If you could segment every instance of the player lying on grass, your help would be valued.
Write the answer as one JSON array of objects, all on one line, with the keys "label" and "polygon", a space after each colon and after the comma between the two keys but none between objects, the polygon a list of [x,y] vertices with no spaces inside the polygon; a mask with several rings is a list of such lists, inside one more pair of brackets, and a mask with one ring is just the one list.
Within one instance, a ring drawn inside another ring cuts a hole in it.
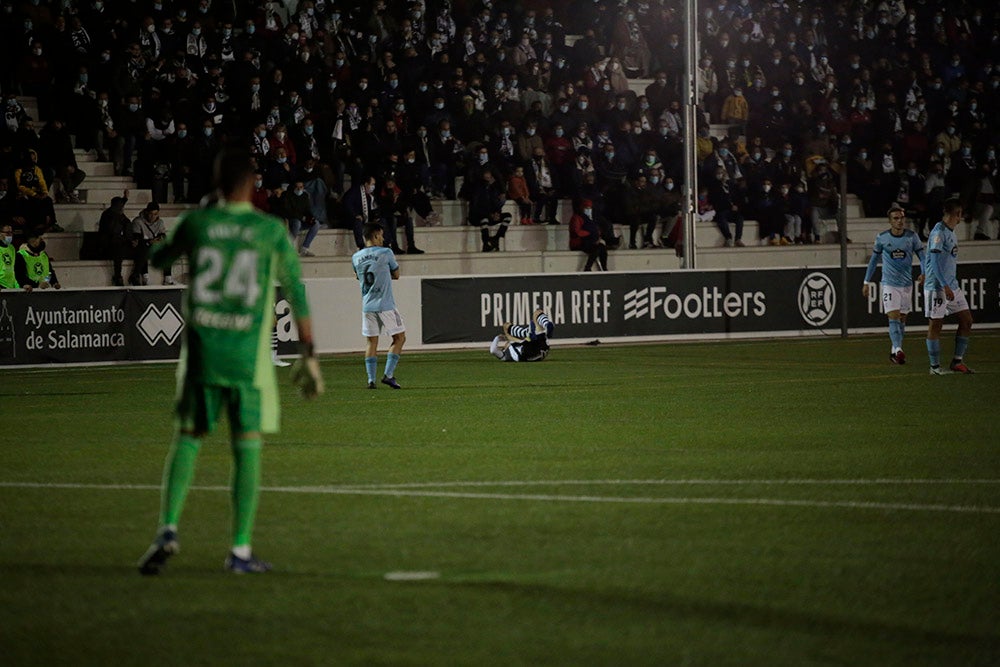
[{"label": "player lying on grass", "polygon": [[539,309],[534,312],[532,322],[528,324],[517,324],[505,323],[503,327],[503,333],[495,337],[491,344],[490,350],[491,354],[502,361],[543,361],[547,356],[549,351],[548,338],[552,336],[555,327],[548,315]]}]

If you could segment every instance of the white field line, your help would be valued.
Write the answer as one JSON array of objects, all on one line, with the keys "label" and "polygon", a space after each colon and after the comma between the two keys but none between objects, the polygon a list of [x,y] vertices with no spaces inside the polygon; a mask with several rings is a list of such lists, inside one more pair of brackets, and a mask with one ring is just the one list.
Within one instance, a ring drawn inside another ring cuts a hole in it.
[{"label": "white field line", "polygon": [[[482,493],[438,491],[422,491],[402,489],[319,486],[285,487],[261,487],[264,492],[329,495],[347,495],[439,498],[485,500],[511,500],[547,502],[666,505],[725,505],[859,509],[889,511],[905,511],[1000,515],[1000,507],[988,506],[850,501],[797,500],[765,498],[624,497],[575,495]],[[0,482],[0,488],[29,488],[103,490],[130,490],[159,491],[159,485],[84,484],[66,483],[30,483]],[[191,490],[229,492],[228,486],[194,486]]]},{"label": "white field line", "polygon": [[794,478],[782,479],[689,479],[618,479],[596,480],[516,480],[494,481],[463,481],[337,485],[337,488],[360,489],[396,489],[421,488],[478,487],[558,486],[563,485],[589,486],[594,485],[626,486],[637,485],[690,486],[815,485],[866,486],[889,485],[983,485],[1000,484],[1000,479],[950,478],[940,479],[916,478],[871,478],[849,479]]}]

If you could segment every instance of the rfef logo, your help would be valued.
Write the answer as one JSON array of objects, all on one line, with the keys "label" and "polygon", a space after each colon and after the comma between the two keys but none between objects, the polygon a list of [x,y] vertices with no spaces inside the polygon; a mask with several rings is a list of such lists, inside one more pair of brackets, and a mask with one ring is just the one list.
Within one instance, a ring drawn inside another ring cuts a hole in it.
[{"label": "rfef logo", "polygon": [[798,293],[798,302],[800,314],[805,321],[812,326],[819,327],[824,325],[832,318],[836,305],[836,290],[830,278],[823,273],[815,272],[808,275],[801,284]]},{"label": "rfef logo", "polygon": [[168,303],[161,309],[151,303],[137,321],[137,327],[150,346],[154,346],[162,339],[168,346],[174,343],[183,329],[184,321],[173,305]]}]

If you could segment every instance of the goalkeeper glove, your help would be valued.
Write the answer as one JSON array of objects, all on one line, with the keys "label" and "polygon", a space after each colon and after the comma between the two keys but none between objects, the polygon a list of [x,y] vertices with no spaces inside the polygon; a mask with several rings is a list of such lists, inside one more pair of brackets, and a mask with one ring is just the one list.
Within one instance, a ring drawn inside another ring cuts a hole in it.
[{"label": "goalkeeper glove", "polygon": [[297,386],[300,392],[305,398],[310,399],[320,395],[324,392],[324,384],[318,362],[314,355],[312,342],[301,346],[300,357],[293,363],[291,371],[293,383]]}]

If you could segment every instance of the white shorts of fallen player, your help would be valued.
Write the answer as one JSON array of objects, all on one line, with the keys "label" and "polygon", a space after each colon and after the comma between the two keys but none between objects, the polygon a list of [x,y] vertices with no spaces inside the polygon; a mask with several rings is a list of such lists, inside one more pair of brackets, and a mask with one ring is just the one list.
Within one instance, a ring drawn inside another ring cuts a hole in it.
[{"label": "white shorts of fallen player", "polygon": [[398,310],[392,310],[377,312],[366,312],[362,313],[362,335],[366,337],[378,336],[383,332],[391,336],[405,332],[405,326],[402,318]]},{"label": "white shorts of fallen player", "polygon": [[969,309],[968,303],[965,294],[961,288],[957,288],[953,290],[953,298],[951,301],[947,300],[944,290],[924,290],[924,314],[929,319],[942,319],[947,316]]}]

